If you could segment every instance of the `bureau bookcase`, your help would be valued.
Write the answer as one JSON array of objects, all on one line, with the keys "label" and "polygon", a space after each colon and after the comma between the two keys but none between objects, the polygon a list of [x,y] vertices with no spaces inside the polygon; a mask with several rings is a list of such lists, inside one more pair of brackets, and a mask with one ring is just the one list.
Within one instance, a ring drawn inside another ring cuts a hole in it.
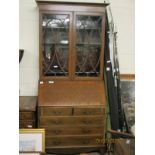
[{"label": "bureau bookcase", "polygon": [[38,124],[39,128],[45,128],[46,134],[46,151],[51,152],[72,153],[74,152],[98,150],[104,150],[104,143],[99,143],[98,140],[103,141],[105,134],[105,118],[106,116],[105,111],[106,103],[105,90],[103,78],[104,62],[104,51],[105,29],[105,14],[106,4],[88,4],[53,2],[37,1],[39,8],[39,52],[40,77],[38,89]]}]

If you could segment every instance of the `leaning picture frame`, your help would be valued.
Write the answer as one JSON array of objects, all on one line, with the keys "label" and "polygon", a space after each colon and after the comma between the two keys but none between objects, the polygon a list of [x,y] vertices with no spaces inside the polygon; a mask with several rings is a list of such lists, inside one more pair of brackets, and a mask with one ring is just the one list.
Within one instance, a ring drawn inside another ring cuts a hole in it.
[{"label": "leaning picture frame", "polygon": [[31,153],[35,152],[37,153],[41,152],[45,152],[45,129],[20,129],[19,132],[19,152],[22,153]]}]

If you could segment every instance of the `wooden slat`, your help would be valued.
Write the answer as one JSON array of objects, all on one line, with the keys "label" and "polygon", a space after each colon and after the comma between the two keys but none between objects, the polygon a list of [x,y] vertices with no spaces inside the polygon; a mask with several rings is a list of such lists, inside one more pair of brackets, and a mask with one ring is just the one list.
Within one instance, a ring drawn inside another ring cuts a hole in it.
[{"label": "wooden slat", "polygon": [[72,108],[70,107],[42,107],[41,110],[41,115],[44,116],[71,116],[72,114]]},{"label": "wooden slat", "polygon": [[79,126],[73,125],[75,126],[62,126],[60,127],[56,126],[48,127],[44,127],[46,132],[46,136],[48,137],[49,136],[58,136],[73,135],[80,135],[84,134],[82,135],[89,134],[89,135],[96,134],[103,134],[104,132],[104,126],[100,125],[92,126]]},{"label": "wooden slat", "polygon": [[80,135],[82,136],[78,135],[80,136],[74,136],[58,137],[46,137],[46,146],[49,147],[47,146],[53,147],[68,146],[72,147],[70,146],[76,146],[80,145],[81,147],[81,145],[85,146],[94,145],[99,145],[99,142],[98,144],[97,139],[103,139],[103,136],[101,135],[86,136]]},{"label": "wooden slat", "polygon": [[35,119],[34,112],[20,112],[19,115],[19,119],[22,120],[34,120]]},{"label": "wooden slat", "polygon": [[86,117],[80,116],[71,116],[73,117],[65,116],[51,116],[45,117],[45,116],[40,117],[40,126],[48,126],[46,125],[50,126],[57,125],[57,126],[62,125],[69,125],[73,126],[77,124],[82,125],[100,125],[104,124],[104,117],[101,115],[102,116],[96,115],[92,116],[84,116]]},{"label": "wooden slat", "polygon": [[80,107],[74,108],[74,115],[100,115],[105,114],[105,108],[104,110],[102,106],[99,108],[95,108],[87,107],[83,108],[85,107],[79,108]]},{"label": "wooden slat", "polygon": [[121,74],[120,77],[121,80],[135,80],[135,74]]}]

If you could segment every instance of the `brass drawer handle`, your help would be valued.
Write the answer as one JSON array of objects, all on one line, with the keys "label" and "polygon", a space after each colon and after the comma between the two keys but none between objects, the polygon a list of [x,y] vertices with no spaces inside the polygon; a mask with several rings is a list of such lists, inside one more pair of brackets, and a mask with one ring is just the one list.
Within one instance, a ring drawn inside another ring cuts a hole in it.
[{"label": "brass drawer handle", "polygon": [[56,145],[60,145],[62,143],[59,141],[53,141],[53,144]]},{"label": "brass drawer handle", "polygon": [[84,111],[83,114],[86,115],[91,115],[92,113],[92,111]]},{"label": "brass drawer handle", "polygon": [[54,133],[58,135],[59,134],[62,132],[59,130],[55,130]]},{"label": "brass drawer handle", "polygon": [[81,143],[85,144],[89,144],[91,142],[87,140],[85,140]]},{"label": "brass drawer handle", "polygon": [[92,124],[92,121],[90,120],[83,120],[82,122],[85,124]]},{"label": "brass drawer handle", "polygon": [[53,114],[58,115],[62,114],[61,113],[60,111],[53,111]]},{"label": "brass drawer handle", "polygon": [[53,121],[52,122],[52,123],[58,125],[62,123],[61,121],[57,120]]},{"label": "brass drawer handle", "polygon": [[85,129],[81,131],[86,134],[88,133],[91,133],[91,130],[85,130]]}]

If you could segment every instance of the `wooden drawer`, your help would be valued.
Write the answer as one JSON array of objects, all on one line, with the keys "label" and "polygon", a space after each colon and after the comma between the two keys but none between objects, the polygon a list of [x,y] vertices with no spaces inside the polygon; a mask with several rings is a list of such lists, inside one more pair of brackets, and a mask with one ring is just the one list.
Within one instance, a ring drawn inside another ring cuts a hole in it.
[{"label": "wooden drawer", "polygon": [[74,115],[100,115],[104,114],[105,111],[104,111],[103,107],[96,108],[92,107],[91,108],[87,107],[82,108],[84,107],[78,108],[79,107],[75,108],[74,109]]},{"label": "wooden drawer", "polygon": [[73,125],[71,126],[78,125],[103,125],[104,123],[104,118],[101,114],[101,116],[73,116],[69,117],[65,116],[59,116],[53,117],[55,116],[46,117],[44,116],[40,117],[40,126],[44,127],[45,126],[61,125]]},{"label": "wooden drawer", "polygon": [[19,112],[19,119],[22,120],[33,120],[34,118],[34,112]]},{"label": "wooden drawer", "polygon": [[97,142],[97,139],[103,139],[103,136],[101,135],[95,135],[93,136],[66,136],[62,137],[64,136],[58,137],[46,137],[46,145],[47,149],[49,147],[54,147],[52,148],[58,147],[56,148],[67,146],[73,147],[71,146],[93,146],[104,145],[102,144]]},{"label": "wooden drawer", "polygon": [[19,123],[19,128],[35,128],[35,121],[28,121],[20,120]]},{"label": "wooden drawer", "polygon": [[51,126],[53,127],[47,127],[45,128],[46,134],[46,136],[50,136],[63,135],[78,135],[93,134],[103,134],[104,132],[104,126],[58,126],[60,127],[56,126]]},{"label": "wooden drawer", "polygon": [[72,115],[72,108],[70,107],[42,107],[40,108],[41,114],[41,116],[68,116]]}]

